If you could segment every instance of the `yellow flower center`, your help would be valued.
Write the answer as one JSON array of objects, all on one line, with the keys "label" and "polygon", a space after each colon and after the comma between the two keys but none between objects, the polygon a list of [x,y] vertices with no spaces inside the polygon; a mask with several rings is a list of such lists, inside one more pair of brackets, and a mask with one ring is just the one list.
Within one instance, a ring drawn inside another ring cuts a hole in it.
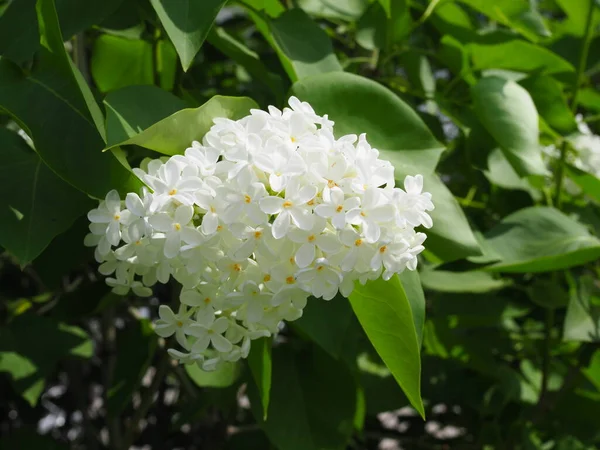
[{"label": "yellow flower center", "polygon": [[249,195],[245,195],[244,198],[245,203],[247,203],[247,204],[251,203],[251,197]]},{"label": "yellow flower center", "polygon": [[264,282],[267,282],[271,280],[271,276],[268,274],[266,274],[263,279]]},{"label": "yellow flower center", "polygon": [[181,327],[180,328],[183,326],[183,322],[181,321],[177,321],[176,323],[177,327]]},{"label": "yellow flower center", "polygon": [[282,206],[285,208],[289,208],[293,206],[293,203],[290,201],[285,201]]},{"label": "yellow flower center", "polygon": [[318,266],[317,268],[317,272],[318,270],[319,272],[323,270],[324,268],[324,266]]},{"label": "yellow flower center", "polygon": [[341,205],[340,205],[336,208],[336,212],[338,212],[338,213],[342,211],[343,210],[343,206]]},{"label": "yellow flower center", "polygon": [[173,225],[175,230],[178,231],[182,230],[181,229],[181,225],[178,223],[174,223],[174,225]]},{"label": "yellow flower center", "polygon": [[114,220],[118,220],[116,221],[120,220],[121,216],[119,214],[115,214],[114,216]]},{"label": "yellow flower center", "polygon": [[289,284],[294,284],[295,282],[295,278],[292,276],[288,276],[286,279],[286,283]]},{"label": "yellow flower center", "polygon": [[208,297],[207,297],[203,300],[205,304],[209,304],[211,301],[212,300]]},{"label": "yellow flower center", "polygon": [[380,253],[385,253],[387,249],[387,246],[382,246],[379,250]]},{"label": "yellow flower center", "polygon": [[255,231],[254,233],[254,237],[257,239],[259,239],[262,235],[263,234],[262,231]]},{"label": "yellow flower center", "polygon": [[173,189],[171,190],[167,193],[171,196],[172,196],[178,193],[177,189]]},{"label": "yellow flower center", "polygon": [[363,242],[362,239],[357,239],[354,244],[356,245],[354,246],[361,246]]},{"label": "yellow flower center", "polygon": [[312,243],[316,239],[315,235],[311,235],[307,237],[309,238],[307,239],[309,243]]}]

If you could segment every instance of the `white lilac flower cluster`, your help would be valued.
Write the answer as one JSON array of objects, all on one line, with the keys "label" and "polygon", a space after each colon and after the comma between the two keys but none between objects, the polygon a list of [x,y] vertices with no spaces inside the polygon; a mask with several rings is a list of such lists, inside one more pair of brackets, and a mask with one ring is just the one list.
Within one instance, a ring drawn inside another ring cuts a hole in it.
[{"label": "white lilac flower cluster", "polygon": [[430,194],[422,192],[423,176],[406,176],[403,189],[394,187],[394,169],[389,162],[378,159],[379,152],[370,146],[364,134],[334,138],[332,121],[317,115],[309,104],[292,97],[288,102],[291,108],[256,110],[238,121],[219,118],[200,143],[195,141],[182,155],[146,161],[134,172],[147,186],[139,193],[128,193],[123,202],[114,190],[88,214],[91,234],[86,237],[86,245],[96,246],[95,255],[108,284],[119,294],[151,295],[150,286],[174,278],[183,286],[177,313],[161,304],[155,332],[164,337],[174,335],[183,350],[168,350],[173,357],[185,363],[196,362],[207,371],[224,361],[235,361],[248,355],[251,340],[277,333],[280,321],[299,319],[310,295],[330,301],[338,292],[348,297],[356,280],[387,279],[405,269],[415,270],[426,235],[414,229],[419,226],[432,227],[432,221],[427,212],[434,208]]}]

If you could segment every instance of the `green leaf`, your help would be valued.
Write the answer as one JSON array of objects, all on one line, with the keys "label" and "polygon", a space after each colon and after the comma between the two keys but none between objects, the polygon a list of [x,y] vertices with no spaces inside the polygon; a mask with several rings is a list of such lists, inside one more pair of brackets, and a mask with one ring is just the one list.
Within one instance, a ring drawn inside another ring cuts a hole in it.
[{"label": "green leaf", "polygon": [[364,12],[368,6],[368,0],[298,0],[298,6],[312,16],[320,17],[328,19],[351,21],[357,20]]},{"label": "green leaf", "polygon": [[184,72],[188,70],[201,47],[219,11],[227,0],[181,0],[177,1],[167,0],[150,0],[160,20],[179,55]]},{"label": "green leaf", "polygon": [[381,279],[370,281],[364,286],[357,283],[354,290],[349,299],[359,321],[377,352],[392,373],[414,408],[424,417],[425,413],[421,397],[421,368],[419,344],[410,304],[405,290],[396,275],[386,282]]},{"label": "green leaf", "polygon": [[158,75],[160,86],[164,90],[169,91],[173,90],[176,81],[177,67],[177,53],[172,43],[166,39],[162,39],[158,41],[156,48],[156,71]]},{"label": "green leaf", "polygon": [[[470,43],[466,46],[475,70],[494,69],[502,69],[520,72],[541,74],[545,75],[574,73],[575,69],[572,64],[546,48],[521,40],[510,37],[506,38],[504,34],[496,34],[476,42]],[[505,57],[510,54],[510,58]]]},{"label": "green leaf", "polygon": [[570,297],[564,324],[563,333],[563,340],[569,341],[590,342],[596,342],[600,341],[600,287],[592,276],[588,275],[584,275],[578,278],[568,277],[570,288],[569,295]]},{"label": "green leaf", "polygon": [[155,123],[186,107],[185,102],[177,97],[165,91],[154,86],[129,86],[119,90],[109,93],[104,100],[107,114],[106,122],[107,146],[114,146],[135,136]]},{"label": "green leaf", "polygon": [[581,89],[578,95],[578,103],[586,108],[591,109],[595,111],[600,111],[600,94],[594,89],[589,88],[585,89]]},{"label": "green leaf", "polygon": [[110,417],[118,417],[130,403],[134,393],[140,386],[143,378],[154,356],[157,347],[158,339],[149,321],[145,319],[141,319],[129,324],[127,328],[117,334],[115,349],[117,353],[111,384],[108,391],[107,412]]},{"label": "green leaf", "polygon": [[344,448],[353,432],[353,425],[356,408],[357,388],[349,369],[342,363],[333,359],[315,345],[301,352],[294,352],[287,346],[281,346],[273,349],[273,371],[270,403],[268,413],[268,420],[264,421],[260,398],[254,384],[249,385],[248,393],[255,418],[274,446],[281,450],[312,450]]},{"label": "green leaf", "polygon": [[400,43],[405,39],[410,31],[411,19],[406,0],[387,0],[387,11],[380,2],[376,2],[371,5],[357,23],[356,38],[357,43],[367,50],[381,49],[385,51],[389,51],[393,45]]},{"label": "green leaf", "polygon": [[[2,151],[0,158],[0,244],[17,258],[23,267],[34,259],[49,245],[53,238],[70,227],[76,218],[92,207],[92,202],[83,194],[62,180],[43,163],[38,156],[25,142],[20,136],[5,129],[0,129],[0,147]],[[60,199],[62,206],[57,208],[55,199]]]},{"label": "green leaf", "polygon": [[425,321],[425,313],[426,303],[419,273],[415,271],[406,270],[398,275],[401,284],[409,301],[419,345],[421,347],[423,336],[423,329]]},{"label": "green leaf", "polygon": [[537,10],[534,3],[524,1],[504,0],[498,0],[491,2],[484,0],[460,0],[460,2],[465,4],[486,15],[492,20],[507,26],[515,30],[531,40],[538,41],[543,37],[547,37],[551,34],[546,25],[544,19]]},{"label": "green leaf", "polygon": [[501,279],[495,278],[492,274],[483,272],[456,272],[426,269],[420,273],[422,283],[424,288],[433,291],[453,293],[485,293],[501,289],[511,284],[510,280]]},{"label": "green leaf", "polygon": [[[189,147],[194,140],[200,141],[212,126],[214,117],[236,120],[249,114],[250,109],[259,107],[253,100],[246,97],[235,97],[215,96],[198,108],[181,110],[150,126],[131,138],[117,144],[110,144],[107,149],[118,146],[135,144],[167,155],[181,154]],[[136,131],[135,127],[130,125],[127,132]]]},{"label": "green leaf", "polygon": [[[293,328],[298,329],[311,340],[336,359],[340,358],[343,350],[343,345],[347,334],[351,329],[351,325],[353,317],[352,310],[347,300],[342,295],[337,295],[333,300],[327,301],[311,297],[307,305],[303,311],[302,317],[291,324]],[[331,321],[332,316],[336,318],[335,321]]]},{"label": "green leaf", "polygon": [[197,386],[204,387],[224,388],[232,385],[240,377],[242,365],[238,362],[225,362],[214,371],[205,371],[197,364],[190,364],[185,366],[185,369],[188,375]]},{"label": "green leaf", "polygon": [[[489,182],[504,189],[517,190],[523,190],[529,192],[533,197],[536,193],[526,178],[521,178],[516,172],[509,162],[501,148],[497,147],[492,150],[488,155],[487,162],[487,169],[484,173]],[[495,146],[495,142],[490,142]]]},{"label": "green leaf", "polygon": [[342,71],[342,68],[333,50],[330,40],[325,32],[304,12],[298,7],[285,12],[269,22],[269,25],[276,51],[290,79],[294,82],[312,75]]},{"label": "green leaf", "polygon": [[600,202],[600,181],[597,177],[574,166],[567,164],[566,166],[566,170],[570,179],[574,181],[582,190],[585,194]]},{"label": "green leaf", "polygon": [[150,85],[154,83],[153,68],[153,51],[151,43],[141,40],[133,40],[111,35],[105,34],[98,37],[95,41],[91,59],[91,74],[99,90],[107,92],[122,88],[131,85]]},{"label": "green leaf", "polygon": [[554,280],[542,279],[536,279],[531,285],[527,286],[526,290],[531,300],[536,304],[545,308],[553,309],[562,308],[567,306],[568,300],[567,292],[562,288],[561,284]]},{"label": "green leaf", "polygon": [[531,272],[544,272],[563,269],[584,264],[600,257],[600,240],[593,236],[589,232],[583,225],[553,208],[547,207],[528,207],[520,210],[506,217],[495,227],[485,235],[486,241],[491,251],[501,260],[490,266],[484,267],[487,271],[516,273]]},{"label": "green leaf", "polygon": [[530,94],[541,117],[554,129],[562,135],[567,135],[577,130],[577,124],[575,118],[568,105],[560,84],[554,78],[547,76],[533,76],[520,81],[519,84],[525,88]]},{"label": "green leaf", "polygon": [[[16,120],[33,140],[37,151],[42,160],[63,179],[84,192],[99,198],[104,197],[110,189],[118,189],[122,192],[136,191],[142,183],[118,162],[113,155],[100,153],[105,144],[96,125],[95,114],[90,113],[88,103],[90,99],[81,89],[65,51],[58,27],[56,16],[51,0],[39,0],[42,37],[42,46],[38,55],[38,60],[31,73],[26,73],[4,58],[0,59],[0,107]],[[71,156],[75,150],[77,157]]]},{"label": "green leaf", "polygon": [[34,428],[22,427],[10,432],[10,436],[5,436],[0,439],[0,449],[7,450],[16,449],[54,450],[68,450],[69,447],[56,441],[49,436],[37,434],[37,430]]},{"label": "green leaf", "polygon": [[[39,47],[38,22],[36,15],[36,0],[20,0],[10,2],[7,10],[0,17],[0,55],[4,55],[15,62],[20,63],[30,59]],[[124,0],[108,0],[88,2],[83,2],[79,0],[56,0],[56,7],[60,21],[60,30],[66,41],[79,32],[101,22],[115,11]]]},{"label": "green leaf", "polygon": [[284,89],[283,81],[279,75],[270,72],[261,60],[260,56],[229,34],[221,27],[214,27],[211,31],[207,38],[210,43],[227,56],[243,66],[254,79],[258,82],[264,83],[273,93],[278,103],[281,103],[285,94]]},{"label": "green leaf", "polygon": [[292,85],[292,91],[300,100],[309,102],[318,114],[328,114],[330,119],[335,121],[336,136],[365,133],[370,144],[380,150],[411,150],[430,150],[438,152],[444,148],[435,138],[429,129],[415,111],[389,90],[376,82],[357,75],[346,73],[333,73],[310,77]]},{"label": "green leaf", "polygon": [[252,346],[248,358],[248,363],[252,377],[255,383],[259,393],[263,412],[263,420],[267,421],[267,416],[270,399],[270,395],[272,379],[272,338],[261,338],[252,342]]},{"label": "green leaf", "polygon": [[93,353],[93,345],[87,334],[80,328],[63,324],[46,317],[40,316],[33,313],[26,313],[16,317],[8,326],[0,328],[0,372],[6,372],[11,375],[13,387],[26,401],[35,406],[45,386],[45,379],[53,373],[58,362],[64,358],[73,356],[84,358],[90,358]]},{"label": "green leaf", "polygon": [[538,117],[536,108],[528,92],[516,83],[496,76],[482,78],[472,89],[472,93],[476,112],[483,125],[501,147],[506,157],[518,174],[522,177],[529,175],[546,175],[546,169],[541,157],[541,148],[538,142]]}]

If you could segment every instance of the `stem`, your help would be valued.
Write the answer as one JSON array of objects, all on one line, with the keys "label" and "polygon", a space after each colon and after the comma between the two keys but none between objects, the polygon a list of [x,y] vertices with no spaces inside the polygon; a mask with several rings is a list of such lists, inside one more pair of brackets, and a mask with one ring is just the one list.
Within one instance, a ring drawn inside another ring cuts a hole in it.
[{"label": "stem", "polygon": [[123,441],[122,449],[129,449],[135,441],[140,430],[140,422],[147,414],[153,403],[155,394],[157,393],[164,380],[167,371],[170,365],[170,358],[166,355],[161,355],[156,367],[156,370],[153,378],[151,384],[142,396],[140,404],[135,411],[125,435]]},{"label": "stem", "polygon": [[551,351],[552,331],[554,324],[554,309],[549,308],[546,310],[545,325],[545,333],[544,348],[542,368],[542,376],[540,394],[538,401],[538,408],[543,408],[548,391],[548,384],[550,371]]},{"label": "stem", "polygon": [[[116,361],[116,328],[114,324],[114,308],[109,308],[105,313],[102,320],[103,342],[103,349],[106,356],[106,364],[103,364],[104,404],[108,406],[108,393],[112,384],[113,374]],[[121,437],[121,433],[119,417],[108,417],[108,413],[106,413],[107,424],[109,439],[109,448],[116,449],[120,449]]]},{"label": "stem", "polygon": [[[592,34],[592,24],[595,2],[594,0],[589,0],[589,8],[586,22],[586,26],[582,44],[578,67],[573,88],[573,96],[571,100],[571,111],[575,114],[578,104],[578,96],[587,63]],[[563,142],[561,149],[559,164],[556,177],[557,180],[555,198],[554,203],[559,210],[562,204],[562,191],[564,175],[564,167],[566,162],[567,148],[566,142]]]},{"label": "stem", "polygon": [[415,22],[411,28],[411,32],[413,31],[421,25],[430,17],[438,3],[441,1],[439,0],[432,0],[428,5],[426,9],[420,18]]}]

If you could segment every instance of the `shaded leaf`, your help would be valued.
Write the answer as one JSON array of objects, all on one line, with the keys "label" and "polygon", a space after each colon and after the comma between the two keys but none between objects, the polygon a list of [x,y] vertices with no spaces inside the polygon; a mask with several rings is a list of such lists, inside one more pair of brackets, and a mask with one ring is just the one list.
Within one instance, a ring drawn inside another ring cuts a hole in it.
[{"label": "shaded leaf", "polygon": [[133,321],[125,330],[118,333],[115,348],[117,354],[111,385],[108,390],[107,412],[109,416],[116,417],[121,414],[131,401],[134,393],[140,386],[143,378],[154,356],[156,350],[158,339],[149,321],[145,319]]},{"label": "shaded leaf", "polygon": [[179,55],[184,72],[188,70],[201,47],[219,11],[227,0],[150,0],[160,20]]},{"label": "shaded leaf", "polygon": [[288,347],[278,347],[273,350],[273,371],[271,393],[267,422],[263,421],[263,413],[259,396],[254,386],[250,384],[248,392],[254,416],[273,444],[280,450],[312,450],[344,448],[353,431],[353,424],[356,407],[356,385],[350,372],[344,364],[334,360],[315,345],[302,352],[292,352]]},{"label": "shaded leaf", "polygon": [[91,59],[91,73],[97,88],[104,93],[132,85],[150,85],[154,83],[154,69],[152,44],[143,40],[133,40],[106,34],[98,37],[95,41]]},{"label": "shaded leaf", "polygon": [[600,202],[600,181],[597,177],[574,166],[569,164],[566,165],[566,170],[570,179],[574,181],[581,189],[585,194]]},{"label": "shaded leaf", "polygon": [[34,313],[26,313],[16,317],[8,326],[0,328],[0,372],[8,372],[11,376],[13,386],[32,406],[36,405],[45,385],[45,379],[52,374],[60,360],[66,357],[72,356],[84,358],[90,358],[93,353],[93,345],[87,334],[80,328],[63,324],[46,317],[39,316]]},{"label": "shaded leaf", "polygon": [[255,383],[259,393],[263,412],[263,420],[267,420],[267,416],[270,399],[270,395],[272,379],[272,338],[261,338],[252,342],[252,346],[248,358],[248,363],[252,377]]},{"label": "shaded leaf", "polygon": [[342,71],[342,68],[333,50],[331,42],[325,32],[304,12],[298,8],[294,8],[283,13],[268,23],[274,40],[276,50],[292,83],[312,75]]},{"label": "shaded leaf", "polygon": [[154,86],[129,86],[119,90],[109,93],[104,100],[107,116],[106,121],[107,143],[109,147],[125,141],[131,138],[168,116],[184,108],[185,104],[181,99],[165,91]]},{"label": "shaded leaf", "polygon": [[[99,198],[104,197],[109,190],[135,191],[142,183],[115,159],[112,154],[101,154],[104,142],[96,124],[96,115],[91,113],[88,104],[89,96],[82,92],[65,51],[58,27],[52,0],[39,0],[43,46],[40,50],[38,62],[30,73],[24,73],[21,69],[4,58],[0,59],[0,106],[14,118],[34,141],[36,150],[43,161],[63,179],[84,192]],[[74,148],[78,157],[70,155]]]},{"label": "shaded leaf", "polygon": [[[306,307],[304,308],[302,317],[291,324],[293,328],[297,328],[305,335],[333,357],[337,360],[341,355],[343,346],[346,335],[350,330],[353,317],[353,312],[347,300],[342,295],[337,295],[333,300],[327,301],[311,297]],[[335,321],[330,320],[335,316]]]},{"label": "shaded leaf", "polygon": [[[91,208],[93,203],[83,194],[62,180],[43,163],[35,152],[16,134],[4,129],[0,129],[0,146],[2,150],[0,157],[0,244],[14,255],[23,266],[33,260],[49,245],[53,238],[70,227],[76,218]],[[56,198],[64,202],[61,208],[56,207]]]}]

